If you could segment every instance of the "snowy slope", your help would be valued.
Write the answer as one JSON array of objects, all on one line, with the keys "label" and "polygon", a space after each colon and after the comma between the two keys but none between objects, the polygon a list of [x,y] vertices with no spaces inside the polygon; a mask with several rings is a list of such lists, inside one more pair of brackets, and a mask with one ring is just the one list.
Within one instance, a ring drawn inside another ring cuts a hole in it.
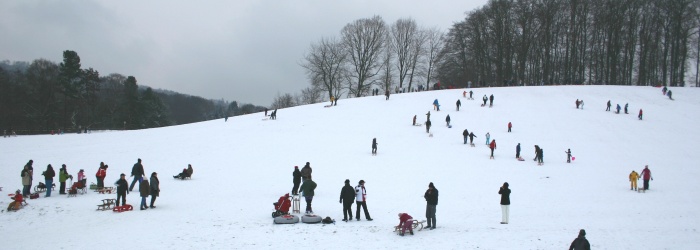
[{"label": "snowy slope", "polygon": [[[2,197],[21,187],[20,169],[30,159],[34,159],[36,185],[48,163],[57,170],[64,163],[72,175],[85,168],[89,182],[95,182],[94,174],[101,161],[109,165],[106,183],[113,183],[121,172],[128,174],[137,158],[141,158],[147,174],[158,171],[162,190],[154,209],[121,213],[95,211],[96,205],[116,195],[91,193],[73,198],[58,195],[29,201],[29,206],[18,212],[0,214],[0,234],[7,237],[0,245],[2,249],[78,248],[85,249],[149,248],[202,249],[302,249],[358,249],[565,249],[583,227],[594,249],[694,249],[700,243],[699,182],[700,171],[692,159],[700,141],[696,126],[700,120],[700,88],[673,88],[675,102],[663,97],[659,88],[616,86],[554,86],[540,87],[473,89],[475,101],[463,99],[461,89],[391,95],[389,102],[382,96],[339,100],[337,107],[325,108],[323,103],[278,110],[278,120],[264,120],[261,113],[186,125],[136,131],[117,131],[55,136],[46,135],[3,138],[0,142],[0,184]],[[313,207],[317,215],[333,217],[337,225],[273,225],[270,215],[277,197],[291,191],[293,166],[301,166],[310,161],[317,186]],[[425,219],[424,193],[430,181],[441,191],[437,208],[437,229],[399,238],[391,230],[398,223],[397,212],[407,212],[417,219]],[[342,222],[342,206],[337,201],[345,178],[354,186],[361,179],[366,181],[368,208],[374,221]],[[655,178],[646,194],[629,191],[628,176],[633,169],[639,172],[648,164]],[[512,188],[510,225],[501,225],[498,188],[507,180]],[[606,101],[630,105],[630,115],[604,112]],[[428,137],[424,127],[410,126],[414,114],[421,124],[430,110],[434,137]],[[194,165],[194,179],[182,182],[171,178],[189,164]],[[484,136],[488,131],[498,144],[494,160],[490,160]],[[476,133],[475,148],[462,144],[462,132],[466,128]],[[535,143],[543,148],[545,165],[539,167],[532,161]],[[480,107],[482,95],[495,95],[494,108]],[[140,199],[136,191],[128,195],[127,202],[138,208]],[[524,162],[514,160],[516,143],[521,143]],[[567,165],[564,151],[570,147],[577,160]],[[376,137],[379,144],[378,156],[371,156],[371,140]],[[432,111],[432,100],[439,99],[442,111]],[[575,109],[576,98],[585,100],[584,110]],[[445,127],[445,115],[450,114],[453,128]],[[644,109],[644,121],[635,118],[640,108]],[[462,110],[455,112],[455,101],[461,98]],[[0,204],[4,210],[11,199],[2,198]],[[513,133],[507,133],[507,122],[513,122]]]}]

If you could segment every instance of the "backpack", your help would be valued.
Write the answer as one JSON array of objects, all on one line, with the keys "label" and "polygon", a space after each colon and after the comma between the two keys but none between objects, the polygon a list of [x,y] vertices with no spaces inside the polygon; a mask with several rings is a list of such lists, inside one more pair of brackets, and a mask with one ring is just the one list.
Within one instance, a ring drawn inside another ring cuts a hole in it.
[{"label": "backpack", "polygon": [[323,224],[329,224],[333,223],[334,225],[335,221],[336,220],[334,220],[327,216],[328,217],[325,217],[322,221]]}]

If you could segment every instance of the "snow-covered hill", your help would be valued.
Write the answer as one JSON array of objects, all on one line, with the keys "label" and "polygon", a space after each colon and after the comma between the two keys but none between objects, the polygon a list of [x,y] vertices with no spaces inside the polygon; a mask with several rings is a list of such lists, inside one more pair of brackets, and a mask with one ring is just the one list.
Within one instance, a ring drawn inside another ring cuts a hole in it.
[{"label": "snow-covered hill", "polygon": [[[24,136],[0,139],[0,184],[2,197],[21,187],[20,170],[29,159],[34,159],[36,185],[47,165],[66,164],[71,175],[84,168],[91,183],[101,161],[109,165],[106,183],[113,183],[121,172],[129,175],[132,166],[140,157],[147,173],[158,172],[162,190],[155,209],[120,213],[95,211],[96,205],[116,195],[90,193],[73,198],[57,195],[28,201],[30,205],[17,212],[0,214],[0,234],[5,236],[1,249],[116,249],[133,248],[166,249],[359,249],[565,249],[583,227],[594,249],[693,249],[700,244],[699,182],[700,170],[692,159],[699,144],[700,88],[673,88],[675,102],[663,96],[659,88],[615,86],[555,86],[473,89],[475,100],[462,98],[463,89],[392,95],[388,101],[382,96],[340,100],[335,107],[325,109],[323,103],[278,110],[278,120],[265,120],[262,113],[179,126],[135,131],[97,132],[86,134]],[[277,197],[291,191],[293,166],[301,166],[310,161],[317,186],[313,207],[316,214],[333,218],[339,223],[324,226],[313,224],[273,225],[270,215]],[[422,195],[431,181],[440,192],[436,230],[426,230],[402,238],[391,232],[400,211],[424,220],[426,203]],[[354,186],[361,179],[366,181],[368,208],[374,221],[343,222],[339,195],[345,178]],[[648,164],[654,177],[649,193],[630,192],[628,176],[632,170],[640,171]],[[512,190],[509,225],[501,225],[499,186],[508,181]],[[410,125],[414,114],[422,124],[430,110],[433,137],[429,137],[424,128]],[[608,99],[614,105],[629,103],[630,115],[604,111]],[[193,180],[181,181],[171,178],[189,164],[194,166]],[[484,136],[488,131],[497,142],[494,160],[490,160]],[[543,147],[545,165],[539,167],[533,161],[535,144]],[[462,130],[474,131],[476,148],[463,144]],[[481,96],[494,94],[494,108],[480,107]],[[521,143],[526,161],[515,161],[515,144]],[[128,195],[127,202],[138,207],[140,199],[136,191]],[[379,142],[378,156],[370,156],[372,137]],[[564,151],[570,148],[577,160],[567,165]],[[431,110],[434,98],[441,102],[441,112]],[[584,109],[575,109],[575,99],[584,99]],[[447,128],[443,120],[450,114],[453,128]],[[644,109],[644,121],[637,120],[638,109]],[[457,112],[454,104],[459,98],[463,107]],[[11,199],[2,198],[0,204],[4,209]],[[513,123],[513,132],[507,133],[507,122]]]}]

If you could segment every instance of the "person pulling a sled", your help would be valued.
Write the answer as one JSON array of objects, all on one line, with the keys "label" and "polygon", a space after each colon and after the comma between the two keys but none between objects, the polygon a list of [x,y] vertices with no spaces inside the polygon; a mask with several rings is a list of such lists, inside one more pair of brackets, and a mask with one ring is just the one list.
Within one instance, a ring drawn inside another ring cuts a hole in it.
[{"label": "person pulling a sled", "polygon": [[401,230],[399,234],[400,236],[404,236],[406,231],[407,230],[408,230],[410,235],[414,234],[412,229],[413,219],[411,216],[406,213],[400,213],[398,214],[400,222],[396,227]]}]

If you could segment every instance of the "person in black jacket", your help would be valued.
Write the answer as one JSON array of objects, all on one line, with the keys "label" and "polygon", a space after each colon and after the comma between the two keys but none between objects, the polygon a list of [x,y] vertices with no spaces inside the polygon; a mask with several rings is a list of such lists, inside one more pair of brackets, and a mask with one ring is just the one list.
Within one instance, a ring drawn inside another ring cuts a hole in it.
[{"label": "person in black jacket", "polygon": [[464,144],[467,144],[469,135],[469,131],[466,129],[465,129],[462,134],[464,139]]},{"label": "person in black jacket", "polygon": [[456,103],[457,110],[458,112],[461,105],[461,101],[458,99]]},{"label": "person in black jacket", "polygon": [[307,161],[305,165],[301,170],[302,181],[304,181],[307,179],[311,179],[312,172],[312,168],[310,167],[310,163],[308,162]]},{"label": "person in black jacket", "polygon": [[578,236],[571,244],[569,250],[590,250],[590,244],[586,238],[585,237],[586,233],[584,229],[581,229]]},{"label": "person in black jacket", "polygon": [[494,94],[490,95],[489,100],[490,100],[489,105],[492,106],[493,104],[494,96],[492,95]]},{"label": "person in black jacket", "polygon": [[55,176],[55,172],[51,165],[52,164],[48,164],[46,171],[45,171],[41,174],[45,176],[46,193],[45,197],[50,197],[53,185],[53,179]]},{"label": "person in black jacket", "polygon": [[433,186],[435,185],[431,182],[430,181],[428,190],[425,192],[424,197],[425,198],[427,203],[426,211],[427,223],[429,229],[432,230],[436,228],[436,207],[438,203],[438,190]]},{"label": "person in black jacket", "polygon": [[520,157],[520,153],[521,149],[520,144],[519,142],[516,147],[516,159],[519,159]]},{"label": "person in black jacket", "polygon": [[429,132],[431,125],[431,121],[429,120],[427,120],[425,124],[426,128],[426,133],[430,133]]},{"label": "person in black jacket", "polygon": [[141,159],[139,158],[132,168],[131,176],[135,177],[134,178],[129,188],[129,192],[133,191],[134,186],[137,181],[140,183],[145,175],[145,173],[143,167],[141,163]]},{"label": "person in black jacket", "polygon": [[151,174],[150,181],[150,193],[151,197],[150,204],[149,208],[155,208],[154,203],[156,199],[159,195],[160,190],[159,187],[159,182],[156,171]]},{"label": "person in black jacket", "polygon": [[509,198],[511,191],[509,188],[509,183],[505,182],[498,192],[501,196],[501,200],[500,202],[502,210],[502,220],[501,224],[508,224],[509,210],[510,200]]},{"label": "person in black jacket", "polygon": [[126,198],[125,198],[129,191],[128,190],[128,185],[129,185],[125,178],[125,174],[123,172],[120,176],[120,179],[115,182],[115,184],[117,187],[117,193],[116,206],[120,206],[120,199],[121,197],[122,205],[126,205]]},{"label": "person in black jacket", "polygon": [[373,138],[372,143],[372,155],[376,155],[377,153],[377,145],[376,138]]},{"label": "person in black jacket", "polygon": [[293,184],[294,184],[292,192],[293,195],[297,195],[301,181],[302,175],[301,177],[301,172],[299,171],[298,166],[296,166],[294,167],[293,176]]},{"label": "person in black jacket", "polygon": [[470,142],[470,144],[473,144],[473,138],[476,137],[478,137],[472,133],[474,132],[470,132],[469,136]]},{"label": "person in black jacket", "polygon": [[355,192],[354,188],[350,185],[350,180],[346,179],[343,187],[341,190],[340,196],[340,200],[339,202],[343,204],[343,211],[344,217],[343,221],[347,222],[349,220],[347,219],[352,220],[353,219],[352,212],[352,204],[354,203],[355,199]]}]

